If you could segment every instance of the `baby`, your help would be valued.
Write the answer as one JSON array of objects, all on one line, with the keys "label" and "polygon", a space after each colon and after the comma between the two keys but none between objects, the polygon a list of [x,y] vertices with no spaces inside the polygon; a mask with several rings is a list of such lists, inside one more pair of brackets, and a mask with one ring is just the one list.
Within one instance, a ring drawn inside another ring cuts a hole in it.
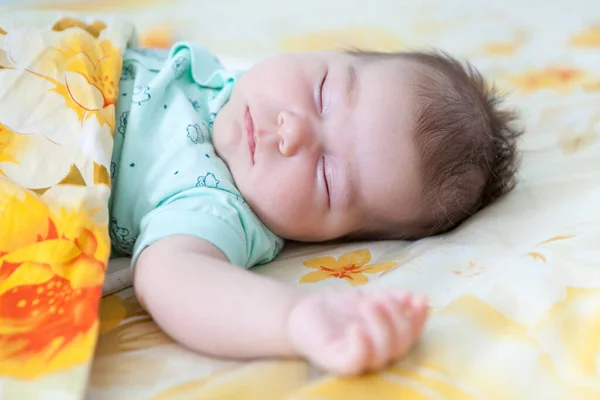
[{"label": "baby", "polygon": [[282,248],[284,239],[307,242],[358,239],[415,239],[448,231],[513,188],[517,163],[516,141],[520,132],[512,126],[513,114],[500,108],[498,99],[475,70],[439,53],[405,53],[323,52],[281,55],[259,63],[244,73],[223,69],[218,60],[202,47],[180,42],[168,52],[149,49],[128,50],[124,55],[112,167],[113,191],[110,204],[113,257],[132,257],[135,293],[142,305],[166,333],[190,349],[218,357],[248,358],[277,356],[304,357],[327,372],[343,375],[354,375],[381,368],[406,353],[420,336],[427,313],[426,298],[397,289],[380,292],[311,292],[250,272],[246,268],[272,261]]}]

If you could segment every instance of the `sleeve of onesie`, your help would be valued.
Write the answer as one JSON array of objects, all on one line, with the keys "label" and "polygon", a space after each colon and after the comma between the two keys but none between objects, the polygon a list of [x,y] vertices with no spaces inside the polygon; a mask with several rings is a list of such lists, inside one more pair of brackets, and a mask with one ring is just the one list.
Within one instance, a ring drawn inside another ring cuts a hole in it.
[{"label": "sleeve of onesie", "polygon": [[132,265],[134,265],[141,252],[147,247],[159,240],[174,235],[187,235],[194,236],[207,241],[219,249],[228,259],[232,264],[248,268],[255,265],[267,263],[275,258],[281,247],[281,240],[270,232],[252,211],[247,204],[233,194],[226,191],[200,187],[189,189],[179,193],[158,206],[142,218],[140,226],[140,233],[134,248],[132,258]]}]

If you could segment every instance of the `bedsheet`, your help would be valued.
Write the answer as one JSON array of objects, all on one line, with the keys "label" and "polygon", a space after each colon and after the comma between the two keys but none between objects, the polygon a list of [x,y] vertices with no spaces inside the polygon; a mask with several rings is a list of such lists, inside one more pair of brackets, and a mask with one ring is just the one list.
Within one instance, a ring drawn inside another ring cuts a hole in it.
[{"label": "bedsheet", "polygon": [[[275,52],[340,48],[349,45],[389,50],[435,46],[469,59],[506,94],[508,104],[518,106],[526,133],[522,141],[523,161],[517,189],[497,204],[481,212],[452,233],[411,243],[396,241],[287,247],[276,261],[255,271],[310,290],[340,290],[352,287],[373,290],[397,286],[430,296],[433,311],[420,344],[406,357],[382,372],[352,379],[342,379],[326,375],[300,360],[262,360],[244,363],[212,359],[186,351],[168,339],[140,308],[130,288],[100,301],[98,337],[94,358],[81,363],[79,373],[46,376],[34,381],[22,381],[21,390],[31,389],[77,399],[84,382],[86,399],[331,399],[600,399],[600,117],[600,7],[584,0],[541,2],[418,1],[375,1],[367,3],[314,0],[286,4],[285,12],[259,0],[241,6],[232,0],[213,2],[138,0],[126,3],[91,1],[42,2],[38,8],[67,8],[73,11],[102,11],[134,20],[143,44],[165,47],[178,38],[201,41],[234,63],[252,61]],[[382,261],[393,265],[383,271],[369,267]]]}]

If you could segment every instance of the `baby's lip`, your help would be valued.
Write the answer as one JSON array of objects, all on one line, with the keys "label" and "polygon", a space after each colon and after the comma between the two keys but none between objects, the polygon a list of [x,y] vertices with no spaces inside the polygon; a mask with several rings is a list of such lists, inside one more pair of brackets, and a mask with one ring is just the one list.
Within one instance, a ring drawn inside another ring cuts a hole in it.
[{"label": "baby's lip", "polygon": [[250,156],[251,156],[252,164],[254,164],[254,157],[256,145],[255,135],[254,134],[255,132],[253,120],[250,111],[249,107],[246,107],[244,115],[244,129],[248,144]]}]

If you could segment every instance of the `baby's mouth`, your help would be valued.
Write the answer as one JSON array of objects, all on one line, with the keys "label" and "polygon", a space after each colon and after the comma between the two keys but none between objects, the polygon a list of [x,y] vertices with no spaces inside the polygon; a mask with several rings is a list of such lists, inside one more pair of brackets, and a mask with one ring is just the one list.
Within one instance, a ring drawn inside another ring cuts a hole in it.
[{"label": "baby's mouth", "polygon": [[256,145],[254,125],[250,110],[247,106],[244,115],[244,129],[248,144],[250,156],[253,164],[254,164],[254,157]]}]

